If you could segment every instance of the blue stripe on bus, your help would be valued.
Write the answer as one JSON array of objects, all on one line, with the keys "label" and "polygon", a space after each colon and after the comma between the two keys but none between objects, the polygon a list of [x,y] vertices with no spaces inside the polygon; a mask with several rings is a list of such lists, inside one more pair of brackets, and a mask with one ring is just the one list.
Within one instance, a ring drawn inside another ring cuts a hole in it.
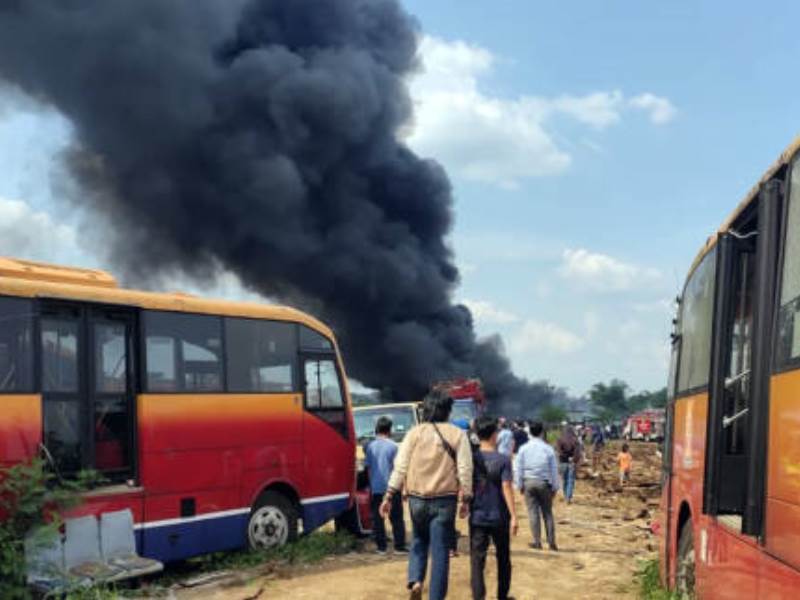
[{"label": "blue stripe on bus", "polygon": [[[227,515],[199,520],[190,518],[185,521],[141,528],[136,530],[136,541],[139,554],[165,562],[179,560],[203,554],[247,547],[247,526],[250,513]],[[303,533],[310,533],[346,510],[350,498],[346,495],[319,501],[307,501],[302,504]]]},{"label": "blue stripe on bus", "polygon": [[143,544],[141,555],[164,562],[184,559],[202,554],[241,548],[247,545],[247,525],[250,514],[231,515],[210,519],[192,521],[148,528],[141,531]]},{"label": "blue stripe on bus", "polygon": [[303,528],[304,533],[309,533],[323,525],[347,509],[349,501],[349,497],[346,493],[343,498],[338,498],[317,502],[303,504],[302,508]]}]

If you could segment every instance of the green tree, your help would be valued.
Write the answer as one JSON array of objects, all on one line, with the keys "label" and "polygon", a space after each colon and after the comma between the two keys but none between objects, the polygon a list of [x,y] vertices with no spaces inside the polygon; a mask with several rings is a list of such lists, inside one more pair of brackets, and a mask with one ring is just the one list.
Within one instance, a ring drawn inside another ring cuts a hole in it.
[{"label": "green tree", "polygon": [[604,383],[596,383],[589,392],[589,398],[596,415],[601,421],[608,422],[619,419],[628,413],[627,392],[629,388],[627,383],[618,379],[612,379],[608,384]]},{"label": "green tree", "polygon": [[666,387],[660,390],[654,391],[644,391],[630,396],[627,401],[629,413],[635,413],[647,408],[662,408],[666,406],[667,394]]},{"label": "green tree", "polygon": [[57,534],[61,521],[61,512],[80,504],[81,493],[101,481],[95,472],[81,472],[75,481],[58,481],[53,473],[47,469],[43,460],[36,458],[30,462],[17,464],[0,470],[0,560],[0,598],[24,600],[32,596],[26,582],[25,537],[30,533],[34,534],[31,540],[34,545],[47,546]]},{"label": "green tree", "polygon": [[667,388],[665,387],[655,392],[652,392],[650,400],[650,406],[654,408],[665,408],[667,404]]},{"label": "green tree", "polygon": [[568,415],[566,411],[562,406],[556,405],[543,406],[539,411],[539,419],[544,423],[548,425],[558,424],[568,419]]}]

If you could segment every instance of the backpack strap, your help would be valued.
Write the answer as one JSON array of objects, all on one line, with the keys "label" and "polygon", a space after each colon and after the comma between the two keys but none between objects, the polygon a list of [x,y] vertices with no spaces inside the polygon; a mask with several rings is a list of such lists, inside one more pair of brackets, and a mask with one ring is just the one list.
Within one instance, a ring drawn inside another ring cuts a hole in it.
[{"label": "backpack strap", "polygon": [[439,429],[435,423],[431,423],[439,437],[446,452],[455,463],[457,463],[457,458],[456,451],[448,441],[444,437]]}]

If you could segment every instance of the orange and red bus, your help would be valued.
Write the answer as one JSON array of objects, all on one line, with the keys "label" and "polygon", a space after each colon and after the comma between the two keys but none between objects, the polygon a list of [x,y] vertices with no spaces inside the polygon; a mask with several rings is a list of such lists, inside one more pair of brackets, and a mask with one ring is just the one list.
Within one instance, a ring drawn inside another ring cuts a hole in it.
[{"label": "orange and red bus", "polygon": [[42,453],[60,477],[68,478],[85,469],[98,471],[105,483],[87,494],[80,511],[88,515],[129,508],[133,513],[139,554],[164,561],[243,546],[264,547],[282,544],[296,536],[300,522],[307,533],[350,507],[355,493],[355,439],[347,381],[332,330],[309,315],[290,308],[258,304],[207,300],[184,294],[154,293],[121,289],[110,275],[100,271],[64,267],[0,258],[0,466],[14,465]]},{"label": "orange and red bus", "polygon": [[800,139],[795,140],[702,249],[692,267],[679,301],[672,351],[664,460],[661,557],[662,577],[669,586],[704,599],[745,598],[793,598],[800,587]]}]

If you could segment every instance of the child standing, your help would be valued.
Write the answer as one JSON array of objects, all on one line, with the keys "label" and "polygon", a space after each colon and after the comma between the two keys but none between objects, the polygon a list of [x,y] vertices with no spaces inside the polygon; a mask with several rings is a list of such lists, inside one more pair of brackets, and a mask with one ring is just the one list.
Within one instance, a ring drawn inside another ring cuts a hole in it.
[{"label": "child standing", "polygon": [[[399,447],[390,437],[393,423],[387,416],[382,416],[377,421],[375,430],[376,438],[368,444],[365,451],[365,460],[372,493],[371,510],[373,521],[374,536],[378,554],[385,554],[387,550],[387,538],[384,520],[378,511],[387,489],[388,480],[391,474]],[[389,516],[392,527],[395,553],[407,554],[405,525],[404,523],[402,498],[399,494],[392,497]]]},{"label": "child standing", "polygon": [[484,600],[486,596],[484,573],[487,553],[490,541],[494,543],[498,573],[498,585],[497,596],[499,600],[507,600],[511,579],[510,534],[516,535],[518,529],[513,494],[511,457],[497,451],[498,421],[490,416],[481,416],[476,419],[474,427],[481,444],[473,459],[473,497],[470,513],[471,587],[473,600]]},{"label": "child standing", "polygon": [[624,484],[630,480],[630,475],[633,461],[633,457],[629,451],[629,446],[626,442],[622,447],[622,451],[618,454],[619,474],[620,485],[624,486]]}]

